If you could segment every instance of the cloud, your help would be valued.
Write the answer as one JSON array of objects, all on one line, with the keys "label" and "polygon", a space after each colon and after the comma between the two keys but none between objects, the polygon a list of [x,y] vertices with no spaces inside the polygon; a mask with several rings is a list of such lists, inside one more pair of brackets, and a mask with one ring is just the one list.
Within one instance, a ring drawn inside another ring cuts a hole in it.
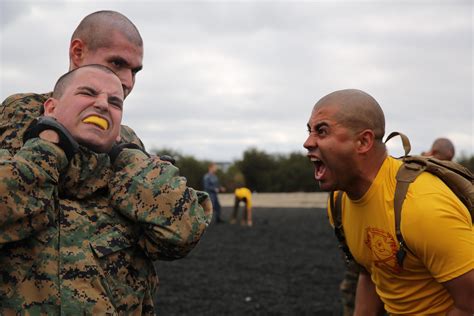
[{"label": "cloud", "polygon": [[0,30],[2,45],[0,92],[3,97],[15,92],[50,90],[56,78],[68,68],[67,47],[71,32],[86,14],[104,8],[117,10],[128,16],[139,27],[145,42],[144,70],[138,74],[136,87],[125,103],[125,123],[132,126],[149,148],[171,148],[201,158],[236,159],[250,146],[273,152],[303,151],[302,144],[306,137],[305,127],[313,104],[326,93],[345,88],[359,88],[373,95],[385,110],[388,131],[397,130],[407,133],[412,141],[414,154],[425,150],[437,136],[451,136],[458,151],[472,153],[472,106],[472,5],[469,1],[419,1],[406,2],[376,1],[281,1],[277,2],[257,1],[170,2],[142,1],[104,1],[8,2],[11,15],[7,28]]},{"label": "cloud", "polygon": [[16,2],[18,1],[5,0],[0,3],[1,12],[0,15],[0,25],[2,29],[7,28],[12,22],[16,20],[23,15],[28,14],[29,9],[31,9],[26,3]]}]

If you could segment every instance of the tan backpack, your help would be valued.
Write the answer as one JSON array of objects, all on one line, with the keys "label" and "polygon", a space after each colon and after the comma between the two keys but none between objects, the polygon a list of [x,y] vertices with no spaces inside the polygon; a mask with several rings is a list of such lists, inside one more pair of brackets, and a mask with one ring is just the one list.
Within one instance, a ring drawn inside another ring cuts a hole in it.
[{"label": "tan backpack", "polygon": [[[472,221],[474,210],[474,177],[470,170],[459,164],[451,161],[438,160],[432,157],[418,156],[410,156],[411,145],[408,139],[404,134],[397,132],[393,132],[386,138],[385,143],[396,135],[401,137],[405,155],[399,158],[403,163],[396,176],[397,181],[394,199],[395,227],[396,235],[399,245],[399,249],[397,253],[397,262],[401,267],[406,254],[406,250],[410,251],[405,242],[401,232],[401,220],[402,208],[410,183],[414,182],[418,175],[425,171],[433,174],[440,178],[457,196],[469,210]],[[342,198],[342,194],[335,195],[332,191],[330,197],[330,210],[333,218],[335,234],[339,241],[339,246],[345,254],[347,263],[350,264],[354,261],[346,242],[342,224],[342,208],[341,204]]]}]

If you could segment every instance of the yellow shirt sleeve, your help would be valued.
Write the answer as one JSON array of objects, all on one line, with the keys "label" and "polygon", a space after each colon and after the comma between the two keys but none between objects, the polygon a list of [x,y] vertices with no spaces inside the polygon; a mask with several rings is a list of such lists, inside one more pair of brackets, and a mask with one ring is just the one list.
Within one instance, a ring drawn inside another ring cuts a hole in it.
[{"label": "yellow shirt sleeve", "polygon": [[448,281],[474,269],[474,236],[471,217],[467,209],[451,190],[438,178],[425,172],[411,185],[417,193],[415,198],[408,192],[403,208],[401,228],[405,240],[408,246],[424,264],[436,280],[441,283]]}]

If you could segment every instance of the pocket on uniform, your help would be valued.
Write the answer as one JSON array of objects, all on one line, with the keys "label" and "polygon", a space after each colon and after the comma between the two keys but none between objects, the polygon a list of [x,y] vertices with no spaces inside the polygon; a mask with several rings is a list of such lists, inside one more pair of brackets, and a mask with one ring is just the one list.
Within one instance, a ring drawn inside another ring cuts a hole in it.
[{"label": "pocket on uniform", "polygon": [[112,231],[100,235],[90,241],[91,247],[97,257],[100,258],[107,256],[113,253],[132,246],[132,241],[130,236],[117,229],[113,229]]},{"label": "pocket on uniform", "polygon": [[142,272],[136,269],[135,246],[136,240],[124,229],[122,230],[114,226],[110,231],[104,233],[94,238],[90,241],[90,245],[98,266],[101,272],[98,281],[102,285],[106,295],[112,303],[115,309],[126,314],[133,314],[141,303],[145,294],[145,288],[144,279],[138,275]]}]

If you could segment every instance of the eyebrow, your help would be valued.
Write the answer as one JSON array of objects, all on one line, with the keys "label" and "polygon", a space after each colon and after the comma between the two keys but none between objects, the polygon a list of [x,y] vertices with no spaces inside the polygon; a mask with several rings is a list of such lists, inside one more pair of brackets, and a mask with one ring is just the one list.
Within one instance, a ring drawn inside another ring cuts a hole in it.
[{"label": "eyebrow", "polygon": [[[100,94],[94,88],[87,86],[80,86],[76,89],[79,90],[84,90],[88,91],[93,94],[96,95]],[[112,96],[114,95],[108,97],[109,102],[110,101],[118,101],[123,104],[123,99],[117,96]]]},{"label": "eyebrow", "polygon": [[[318,130],[320,128],[325,126],[329,126],[330,125],[326,122],[321,122],[314,125],[314,131]],[[307,127],[309,132],[313,131],[313,130],[308,122]]]},{"label": "eyebrow", "polygon": [[[111,57],[110,55],[109,61],[113,61],[114,60],[118,61],[122,63],[128,67],[130,67],[130,63],[125,59],[122,57],[118,55],[112,55]],[[132,72],[135,73],[136,73],[143,69],[143,65],[140,65],[140,66],[133,68],[131,68]]]},{"label": "eyebrow", "polygon": [[80,86],[76,89],[79,90],[85,90],[95,95],[97,95],[98,94],[96,90],[95,89],[88,86]]},{"label": "eyebrow", "polygon": [[119,97],[115,96],[111,96],[108,98],[108,102],[110,103],[112,102],[116,102],[120,103],[121,106],[123,106],[124,100]]},{"label": "eyebrow", "polygon": [[326,122],[319,122],[321,123],[317,123],[315,126],[315,128],[316,130],[320,128],[325,126],[329,126],[330,125]]},{"label": "eyebrow", "polygon": [[143,66],[142,65],[134,68],[132,68],[132,72],[136,74],[137,73],[143,69]]}]

